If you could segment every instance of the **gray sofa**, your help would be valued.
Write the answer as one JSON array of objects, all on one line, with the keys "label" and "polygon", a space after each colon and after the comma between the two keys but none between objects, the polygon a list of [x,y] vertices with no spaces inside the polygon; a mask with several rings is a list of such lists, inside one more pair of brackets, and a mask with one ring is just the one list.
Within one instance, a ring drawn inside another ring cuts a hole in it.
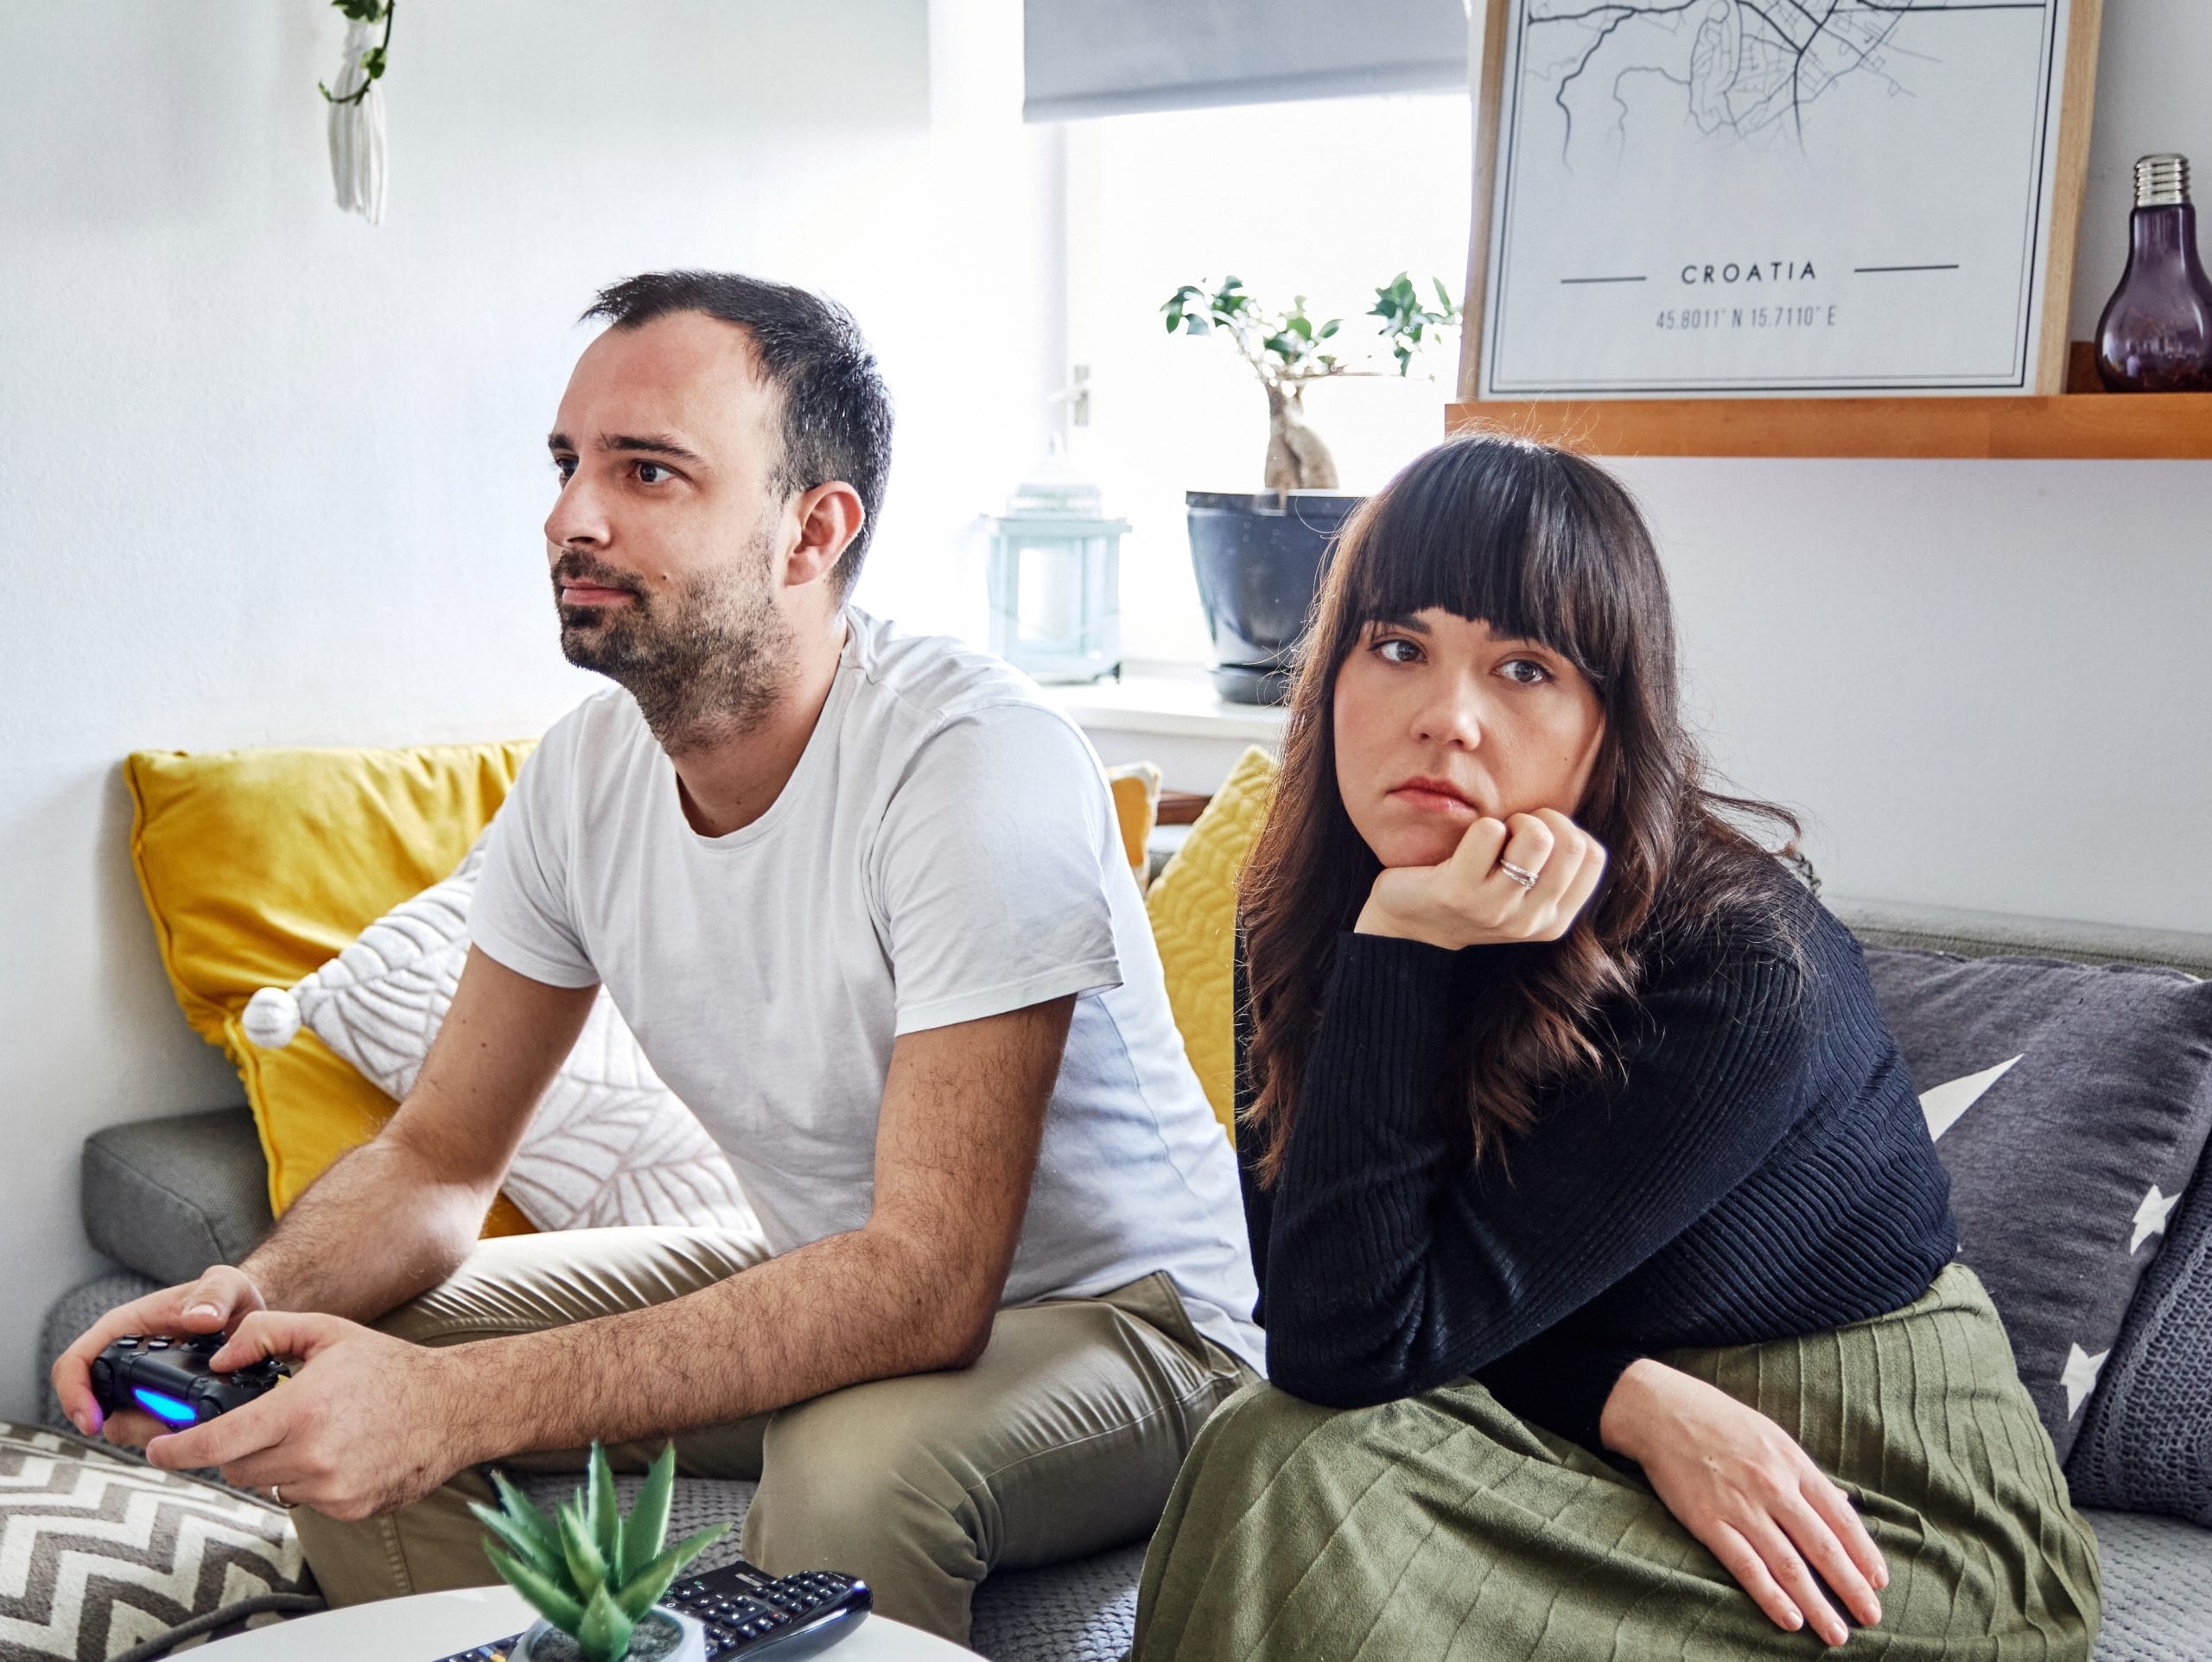
[{"label": "gray sofa", "polygon": [[[2097,1662],[2171,1662],[2212,1658],[2212,1434],[2189,1405],[2202,1395],[2212,1334],[2212,1153],[2188,1188],[2090,1402],[2067,1470],[2102,1547],[2107,1614]],[[195,1277],[208,1262],[236,1259],[270,1224],[261,1154],[245,1109],[239,1108],[113,1127],[86,1140],[82,1213],[89,1238],[118,1268],[64,1296],[48,1314],[40,1353],[41,1380],[58,1349],[102,1311],[156,1286]],[[1142,1545],[1137,1542],[1072,1564],[993,1576],[976,1596],[973,1647],[997,1662],[1111,1662],[1128,1644]],[[2093,964],[2141,962],[2212,977],[2212,936],[2136,931],[1927,908],[1901,908],[1834,901],[1834,908],[1867,943],[1936,948],[1971,957],[2020,952]],[[750,1484],[689,1479],[679,1484],[677,1528],[741,1513],[752,1496]],[[2138,1451],[2127,1444],[2138,1424],[2155,1424],[2169,1403],[2188,1423],[2169,1447]],[[569,1479],[535,1479],[540,1493],[565,1492]],[[2191,1519],[2144,1510],[2144,1500]],[[50,1423],[61,1423],[49,1394],[45,1407]],[[2156,1464],[2156,1483],[2140,1474]]]}]

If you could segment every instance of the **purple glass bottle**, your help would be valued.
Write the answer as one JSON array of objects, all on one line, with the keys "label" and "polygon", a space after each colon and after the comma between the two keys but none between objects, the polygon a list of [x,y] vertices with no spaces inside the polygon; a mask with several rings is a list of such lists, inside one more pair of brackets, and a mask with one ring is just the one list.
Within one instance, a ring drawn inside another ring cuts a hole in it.
[{"label": "purple glass bottle", "polygon": [[2127,267],[2100,319],[2095,363],[2104,386],[2113,392],[2212,392],[2212,285],[2198,257],[2194,207],[2189,200],[2187,158],[2176,154],[2142,157],[2135,165],[2136,204],[2131,217],[2132,245]]}]

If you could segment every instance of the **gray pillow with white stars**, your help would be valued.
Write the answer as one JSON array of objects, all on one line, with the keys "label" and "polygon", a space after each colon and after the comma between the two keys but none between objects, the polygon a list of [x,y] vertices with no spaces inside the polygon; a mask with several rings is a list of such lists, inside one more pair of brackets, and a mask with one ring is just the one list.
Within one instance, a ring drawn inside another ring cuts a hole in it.
[{"label": "gray pillow with white stars", "polygon": [[2070,1449],[2143,1275],[2156,1257],[2212,1130],[2212,984],[2164,969],[2015,957],[1969,958],[1925,950],[1870,946],[1865,954],[1877,996],[1898,1041],[1952,1182],[1961,1258],[1982,1278],[2005,1325],[2020,1372],[2063,1461]]},{"label": "gray pillow with white stars", "polygon": [[[2097,1390],[2079,1417],[2080,1429],[2065,1470],[2076,1506],[2166,1514],[2212,1530],[2212,1152],[2209,1152],[2180,1207],[2175,1210],[2164,1242],[2145,1277]],[[2107,1617],[2115,1606],[2107,1555]],[[2212,1633],[2210,1619],[2197,1632]],[[2212,1583],[2202,1591],[2212,1602]],[[2101,1543],[2107,1531],[2099,1520]]]}]

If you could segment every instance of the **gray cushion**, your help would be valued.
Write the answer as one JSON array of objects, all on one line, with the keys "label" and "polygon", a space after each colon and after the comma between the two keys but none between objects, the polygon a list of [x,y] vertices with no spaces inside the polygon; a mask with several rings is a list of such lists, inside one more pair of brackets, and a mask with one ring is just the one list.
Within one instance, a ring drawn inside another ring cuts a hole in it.
[{"label": "gray cushion", "polygon": [[2097,1534],[2103,1571],[2104,1620],[2092,1662],[2202,1662],[2212,1654],[2212,1532],[2185,1523],[2123,1512],[2094,1511],[2084,1512]]},{"label": "gray cushion", "polygon": [[249,1109],[239,1107],[120,1124],[93,1133],[84,1143],[81,1164],[81,1211],[87,1236],[96,1249],[126,1267],[168,1285],[194,1280],[212,1264],[238,1261],[271,1227],[266,1165]]},{"label": "gray cushion", "polygon": [[988,1579],[974,1597],[971,1647],[993,1662],[1121,1662],[1133,1642],[1138,1582],[1145,1557],[1145,1545],[1136,1544],[1047,1569],[1001,1571]]},{"label": "gray cushion", "polygon": [[2209,1153],[2170,1228],[2165,1245],[2143,1279],[2098,1391],[2085,1415],[2066,1470],[2078,1504],[2164,1513],[2212,1527],[2212,1153]]},{"label": "gray cushion", "polygon": [[2118,963],[2178,969],[2202,977],[2212,977],[2212,933],[2172,931],[1926,905],[1870,901],[1822,895],[1823,901],[1863,943],[1929,948],[1972,958],[2005,955],[2056,958],[2084,964]]},{"label": "gray cushion", "polygon": [[1980,1275],[2005,1321],[2022,1375],[2063,1460],[2072,1445],[2089,1390],[2116,1344],[2139,1280],[2165,1241],[2172,1202],[2190,1184],[2212,1127],[2212,984],[2168,970],[2003,957],[1969,959],[1942,952],[1872,946],[1865,954],[1877,993],[1919,1092],[2019,1060],[1941,1133],[1936,1147],[1952,1177],[1962,1259]]},{"label": "gray cushion", "polygon": [[[758,1487],[753,1481],[684,1477],[677,1479],[671,1500],[669,1539],[677,1540],[717,1522],[728,1521],[732,1527],[693,1562],[696,1571],[715,1570],[737,1559],[740,1556],[738,1529]],[[516,1470],[509,1472],[518,1488],[549,1514],[577,1491],[582,1481],[582,1472],[529,1472]],[[639,1474],[616,1474],[617,1496],[626,1508],[633,1504],[644,1481]]]}]

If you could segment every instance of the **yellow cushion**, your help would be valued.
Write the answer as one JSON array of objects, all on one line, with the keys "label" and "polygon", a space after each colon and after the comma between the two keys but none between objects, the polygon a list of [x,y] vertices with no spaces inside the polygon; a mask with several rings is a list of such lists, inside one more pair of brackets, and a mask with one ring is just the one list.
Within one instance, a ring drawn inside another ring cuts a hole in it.
[{"label": "yellow cushion", "polygon": [[1130,864],[1141,892],[1146,888],[1149,871],[1149,842],[1156,823],[1161,786],[1161,774],[1154,764],[1142,762],[1110,768],[1109,778],[1125,856]]},{"label": "yellow cushion", "polygon": [[1232,982],[1236,879],[1273,794],[1278,765],[1264,750],[1249,748],[1196,822],[1186,842],[1162,871],[1147,895],[1147,909],[1164,969],[1173,1016],[1195,1072],[1218,1119],[1234,1135]]},{"label": "yellow cushion", "polygon": [[[307,1031],[282,1050],[261,1050],[245,1041],[240,1022],[246,1002],[259,987],[289,985],[341,952],[360,931],[397,904],[448,875],[502,802],[531,744],[515,742],[395,750],[277,748],[203,754],[135,752],[124,766],[135,807],[132,856],[172,984],[193,1028],[228,1054],[243,1080],[267,1156],[271,1207],[278,1214],[340,1154],[372,1137],[396,1105]],[[531,1226],[503,1195],[486,1220],[486,1234],[527,1232]]]}]

